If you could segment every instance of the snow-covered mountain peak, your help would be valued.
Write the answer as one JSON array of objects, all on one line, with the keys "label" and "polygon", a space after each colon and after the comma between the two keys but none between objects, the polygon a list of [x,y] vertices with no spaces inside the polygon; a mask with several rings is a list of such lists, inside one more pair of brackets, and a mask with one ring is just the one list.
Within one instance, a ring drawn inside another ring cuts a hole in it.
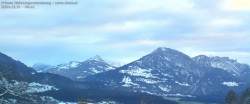
[{"label": "snow-covered mountain peak", "polygon": [[36,63],[31,67],[34,69],[38,72],[42,72],[47,70],[48,69],[55,67],[55,66],[45,64],[41,63]]},{"label": "snow-covered mountain peak", "polygon": [[231,59],[227,57],[221,57],[217,56],[209,57],[202,55],[198,56],[197,56],[192,59],[197,62],[199,64],[206,67],[213,67],[222,69],[230,73],[235,76],[241,76],[241,74],[247,71],[249,71],[249,65],[245,64],[240,64],[242,63],[237,62],[237,60]]},{"label": "snow-covered mountain peak", "polygon": [[169,48],[159,47],[161,48],[158,48],[151,53],[152,56],[152,54],[157,55],[163,55],[163,56],[172,58],[176,59],[178,57],[186,58],[190,59],[190,57],[183,53],[179,51]]},{"label": "snow-covered mountain peak", "polygon": [[211,62],[210,57],[209,57],[205,55],[199,55],[197,56],[192,58],[192,59],[202,66],[209,67],[211,67]]},{"label": "snow-covered mountain peak", "polygon": [[160,47],[155,50],[158,50],[164,51],[171,50],[170,48]]},{"label": "snow-covered mountain peak", "polygon": [[44,71],[45,72],[47,72],[57,74],[64,76],[65,76],[74,80],[78,80],[87,76],[103,72],[110,70],[112,70],[116,68],[117,67],[112,66],[105,62],[97,55],[97,56],[91,58],[86,60],[86,61],[81,62],[75,61],[71,61],[67,63],[58,65],[49,69]]},{"label": "snow-covered mountain peak", "polygon": [[[147,74],[152,72],[155,73],[159,73],[157,74],[161,75],[165,73],[178,73],[183,75],[187,75],[190,73],[197,75],[201,75],[201,73],[199,69],[200,66],[195,62],[188,56],[183,53],[179,52],[179,51],[167,48],[158,48],[151,53],[127,65],[128,67],[129,73],[132,75],[144,75],[149,76],[147,75],[154,76],[150,74]],[[126,73],[126,71],[121,71],[121,73]]]},{"label": "snow-covered mountain peak", "polygon": [[87,60],[91,60],[103,62],[105,61],[98,55],[95,56],[90,58]]},{"label": "snow-covered mountain peak", "polygon": [[126,64],[125,63],[115,62],[108,62],[108,64],[117,68],[122,66]]},{"label": "snow-covered mountain peak", "polygon": [[209,59],[209,57],[205,55],[200,55],[193,57],[198,59],[197,60],[205,59]]},{"label": "snow-covered mountain peak", "polygon": [[238,63],[237,60],[231,59],[228,57],[223,57],[215,56],[210,58],[214,59],[212,60],[221,61],[226,61],[232,63]]},{"label": "snow-covered mountain peak", "polygon": [[[151,53],[137,60],[113,70],[91,76],[84,78],[85,81],[90,81],[102,82],[109,86],[115,86],[118,88],[122,88],[131,90],[136,91],[140,91],[163,96],[169,96],[164,94],[190,95],[192,96],[201,95],[205,95],[209,93],[213,93],[215,90],[219,91],[229,86],[237,86],[237,83],[241,83],[236,77],[231,75],[224,70],[219,70],[218,68],[208,67],[204,67],[196,62],[191,58],[183,53],[173,49],[168,48],[164,48],[160,47],[162,48],[158,48]],[[200,59],[207,58],[204,54]],[[223,83],[228,82],[230,83]]]},{"label": "snow-covered mountain peak", "polygon": [[147,64],[152,64],[149,66],[155,65],[157,66],[162,65],[167,66],[171,64],[171,65],[175,65],[179,67],[185,67],[194,66],[192,65],[196,64],[190,57],[183,53],[173,49],[160,47],[161,48],[158,48],[152,52],[153,53],[147,55],[143,57],[139,60],[137,61],[140,62],[140,60],[146,63]]},{"label": "snow-covered mountain peak", "polygon": [[80,64],[80,62],[75,61],[71,61],[69,64],[70,67],[73,68],[78,67]]},{"label": "snow-covered mountain peak", "polygon": [[69,69],[78,67],[81,63],[82,62],[72,61],[71,62],[63,64],[61,64],[57,66],[58,68],[58,70],[65,69]]},{"label": "snow-covered mountain peak", "polygon": [[170,48],[160,47],[156,49],[151,53],[165,52],[172,52],[177,50],[175,50]]}]

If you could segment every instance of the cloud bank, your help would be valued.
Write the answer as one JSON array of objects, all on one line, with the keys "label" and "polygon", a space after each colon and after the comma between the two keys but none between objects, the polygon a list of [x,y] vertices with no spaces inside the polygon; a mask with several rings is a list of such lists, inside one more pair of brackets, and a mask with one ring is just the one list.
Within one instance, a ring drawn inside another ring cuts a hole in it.
[{"label": "cloud bank", "polygon": [[73,60],[81,61],[98,54],[108,61],[126,63],[139,58],[149,53],[158,47],[167,47],[179,50],[187,54],[192,57],[201,54],[216,56],[228,56],[241,62],[250,64],[250,47],[248,46],[250,43],[250,24],[250,7],[250,2],[247,0],[208,0],[204,1],[196,0],[161,0],[157,1],[153,0],[128,0],[124,1],[112,0],[78,0],[78,5],[70,6],[40,6],[33,10],[20,9],[12,10],[1,9],[0,14],[0,48],[1,52],[5,53],[15,58],[24,62],[29,65],[39,62],[51,64],[57,64]]}]

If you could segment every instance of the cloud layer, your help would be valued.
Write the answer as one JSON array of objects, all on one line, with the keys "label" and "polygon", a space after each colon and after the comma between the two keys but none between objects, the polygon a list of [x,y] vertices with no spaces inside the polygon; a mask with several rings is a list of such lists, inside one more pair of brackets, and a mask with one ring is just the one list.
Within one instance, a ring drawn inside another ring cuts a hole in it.
[{"label": "cloud layer", "polygon": [[201,54],[218,56],[228,56],[242,62],[250,64],[250,47],[248,46],[250,43],[249,30],[250,2],[247,0],[208,0],[204,1],[196,0],[162,0],[158,1],[152,0],[128,0],[124,1],[110,0],[78,0],[79,5],[69,6],[40,6],[33,10],[21,9],[12,10],[4,9],[0,10],[0,37],[0,48],[1,52],[5,53],[30,65],[39,62],[51,64],[56,64],[73,60],[83,61],[88,58],[97,54],[110,61],[117,61],[123,63],[127,63],[143,56],[152,51],[158,47],[169,47],[184,52],[192,57]]}]

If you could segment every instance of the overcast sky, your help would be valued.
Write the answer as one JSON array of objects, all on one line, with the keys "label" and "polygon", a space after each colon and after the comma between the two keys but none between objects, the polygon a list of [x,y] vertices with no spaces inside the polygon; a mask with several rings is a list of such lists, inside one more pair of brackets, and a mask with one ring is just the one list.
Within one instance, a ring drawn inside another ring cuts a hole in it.
[{"label": "overcast sky", "polygon": [[227,56],[240,62],[250,64],[250,0],[78,0],[79,5],[71,6],[37,6],[36,9],[0,9],[0,52],[4,53],[31,66],[35,63],[39,62],[54,65],[71,61],[83,61],[95,55],[100,55],[105,61],[114,62],[127,63],[137,59],[151,52],[158,47],[166,47],[178,50],[192,57],[202,54],[210,56]]}]

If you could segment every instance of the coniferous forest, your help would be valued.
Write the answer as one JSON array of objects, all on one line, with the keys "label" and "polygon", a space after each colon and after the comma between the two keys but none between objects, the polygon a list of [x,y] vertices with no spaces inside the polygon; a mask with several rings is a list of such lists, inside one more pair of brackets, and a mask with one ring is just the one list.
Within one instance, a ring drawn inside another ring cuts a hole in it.
[{"label": "coniferous forest", "polygon": [[247,88],[246,90],[242,92],[242,94],[238,97],[236,93],[234,91],[230,91],[225,98],[224,104],[250,104],[250,88]]}]

